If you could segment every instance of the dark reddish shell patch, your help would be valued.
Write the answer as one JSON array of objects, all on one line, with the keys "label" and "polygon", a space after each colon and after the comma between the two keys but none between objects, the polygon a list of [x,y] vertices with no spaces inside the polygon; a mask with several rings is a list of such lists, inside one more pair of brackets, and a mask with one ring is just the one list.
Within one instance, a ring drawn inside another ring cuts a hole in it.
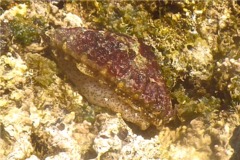
[{"label": "dark reddish shell patch", "polygon": [[[173,111],[170,96],[162,77],[157,63],[155,54],[153,52],[151,47],[146,45],[140,40],[128,36],[115,34],[110,32],[86,29],[82,28],[73,28],[69,29],[57,29],[54,35],[54,43],[59,47],[65,46],[64,50],[67,52],[78,61],[83,63],[96,72],[106,69],[106,74],[103,75],[105,79],[110,79],[116,88],[121,81],[125,85],[120,90],[126,94],[126,97],[128,97],[137,103],[141,105],[142,110],[153,117],[162,119],[167,121],[173,115]],[[131,97],[136,94],[139,95],[137,100]],[[87,57],[87,60],[81,57]]]}]

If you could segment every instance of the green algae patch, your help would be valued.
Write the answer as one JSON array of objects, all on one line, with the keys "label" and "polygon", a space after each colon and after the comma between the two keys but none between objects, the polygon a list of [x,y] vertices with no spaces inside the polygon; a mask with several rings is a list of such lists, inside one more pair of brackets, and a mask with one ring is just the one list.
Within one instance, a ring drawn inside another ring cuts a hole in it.
[{"label": "green algae patch", "polygon": [[54,78],[52,77],[56,76],[57,72],[57,68],[55,63],[52,61],[46,58],[45,58],[38,54],[32,54],[28,53],[30,54],[26,54],[26,60],[27,66],[33,70],[33,78],[36,83],[45,87],[47,87],[52,83],[54,82]]},{"label": "green algae patch", "polygon": [[221,103],[220,99],[210,95],[200,96],[202,97],[198,96],[189,95],[184,88],[184,87],[180,86],[179,89],[173,92],[173,95],[176,99],[178,103],[177,105],[178,115],[179,119],[182,121],[190,120],[195,118],[199,116],[203,116],[207,118],[211,113],[216,111],[220,109],[221,105]]},{"label": "green algae patch", "polygon": [[14,19],[9,22],[10,27],[12,31],[14,41],[24,46],[30,45],[32,43],[40,42],[41,38],[40,39],[43,29],[44,29],[44,25],[45,23],[43,18],[35,17],[30,18],[26,18],[20,15],[17,15]]}]

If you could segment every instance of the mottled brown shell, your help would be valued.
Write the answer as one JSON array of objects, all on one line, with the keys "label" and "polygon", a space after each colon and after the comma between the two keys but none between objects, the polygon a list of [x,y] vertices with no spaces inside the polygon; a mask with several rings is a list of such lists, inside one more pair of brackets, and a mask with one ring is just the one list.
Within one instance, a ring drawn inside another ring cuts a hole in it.
[{"label": "mottled brown shell", "polygon": [[142,113],[143,116],[154,125],[158,126],[161,121],[168,122],[174,114],[169,93],[161,75],[156,59],[151,47],[146,45],[139,39],[131,37],[125,35],[121,35],[105,31],[92,30],[83,28],[72,28],[68,29],[64,28],[55,30],[55,31],[51,38],[54,47],[56,47],[62,51],[67,55],[70,55],[77,62],[84,65],[88,71],[85,70],[85,74],[95,78],[100,83],[104,83],[108,85],[131,107],[138,112]]}]

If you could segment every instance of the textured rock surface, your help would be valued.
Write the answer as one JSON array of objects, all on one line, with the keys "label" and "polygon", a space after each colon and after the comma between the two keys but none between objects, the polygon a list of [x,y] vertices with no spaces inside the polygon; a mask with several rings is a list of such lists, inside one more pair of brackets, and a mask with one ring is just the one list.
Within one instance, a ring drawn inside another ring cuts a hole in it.
[{"label": "textured rock surface", "polygon": [[[190,160],[195,159],[214,160],[239,159],[239,127],[240,123],[239,88],[239,15],[239,4],[236,0],[224,1],[215,0],[198,2],[194,1],[141,1],[82,1],[66,3],[55,1],[24,1],[25,5],[17,5],[24,2],[10,0],[0,3],[0,14],[1,28],[0,45],[1,49],[0,62],[0,155],[1,159],[26,159],[30,160],[51,159],[92,159],[96,158],[107,159],[133,159],[137,156],[141,159],[177,159]],[[42,43],[40,34],[52,27],[70,28],[77,27],[90,27],[101,29],[105,29],[120,33],[143,38],[145,43],[153,47],[164,75],[167,79],[167,84],[172,90],[173,105],[178,106],[177,115],[181,121],[178,126],[163,126],[154,137],[146,138],[134,132],[125,123],[120,115],[106,113],[96,106],[90,105],[83,99],[70,83],[63,78],[61,71],[54,62],[47,58],[46,44]]]}]

